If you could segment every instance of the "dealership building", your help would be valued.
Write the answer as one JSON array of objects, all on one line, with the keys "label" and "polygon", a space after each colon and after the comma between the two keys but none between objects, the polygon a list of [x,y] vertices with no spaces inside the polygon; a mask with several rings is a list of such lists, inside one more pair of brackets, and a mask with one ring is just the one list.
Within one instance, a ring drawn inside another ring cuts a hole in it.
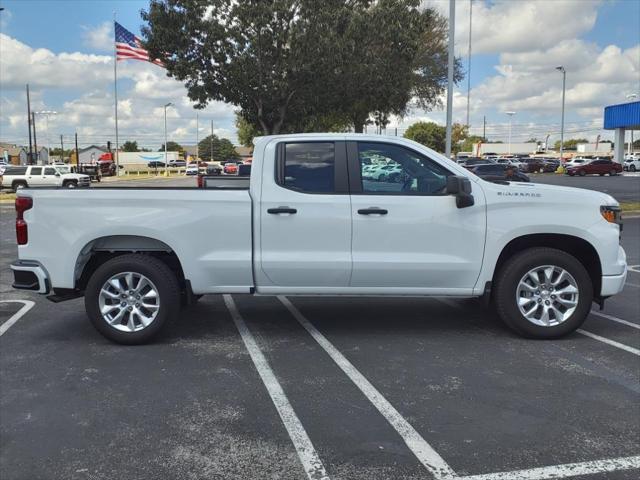
[{"label": "dealership building", "polygon": [[632,143],[634,130],[640,130],[640,101],[608,106],[604,110],[604,129],[609,130],[614,130],[614,153],[613,160],[619,163],[623,163],[625,151],[625,134],[626,130],[630,130]]}]

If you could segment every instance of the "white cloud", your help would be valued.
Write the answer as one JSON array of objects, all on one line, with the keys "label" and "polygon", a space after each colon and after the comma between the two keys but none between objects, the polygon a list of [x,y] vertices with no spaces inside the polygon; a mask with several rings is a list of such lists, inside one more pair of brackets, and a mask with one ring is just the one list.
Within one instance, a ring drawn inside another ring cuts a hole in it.
[{"label": "white cloud", "polygon": [[[563,40],[575,38],[592,29],[597,17],[597,9],[602,0],[541,0],[535,1],[497,0],[493,2],[482,2],[475,0],[472,9],[472,53],[527,52],[534,45],[538,48],[548,48]],[[456,18],[455,33],[456,55],[466,55],[469,31],[469,1],[457,1],[456,6]],[[450,3],[438,0],[424,0],[423,5],[435,8],[448,18]]]},{"label": "white cloud", "polygon": [[113,22],[107,21],[97,26],[82,26],[84,43],[89,47],[101,51],[113,51],[114,47],[114,37]]}]

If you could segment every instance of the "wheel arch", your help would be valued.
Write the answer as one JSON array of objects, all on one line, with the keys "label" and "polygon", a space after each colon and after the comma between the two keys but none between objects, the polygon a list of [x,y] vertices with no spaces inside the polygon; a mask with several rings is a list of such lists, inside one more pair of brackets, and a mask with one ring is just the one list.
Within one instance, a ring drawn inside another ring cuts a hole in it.
[{"label": "wheel arch", "polygon": [[602,279],[602,270],[601,261],[596,249],[592,244],[582,238],[567,234],[562,234],[554,233],[552,234],[529,234],[520,236],[513,239],[505,245],[500,254],[496,263],[492,278],[495,283],[496,274],[497,276],[505,262],[515,254],[527,249],[535,247],[545,247],[552,248],[566,252],[576,258],[586,269],[592,281],[594,292],[600,292]]},{"label": "wheel arch", "polygon": [[175,274],[181,286],[184,286],[186,281],[182,265],[175,251],[163,241],[150,237],[138,235],[110,235],[97,238],[87,243],[81,250],[76,260],[74,271],[74,287],[79,290],[84,290],[93,272],[108,260],[125,254],[136,253],[153,256],[164,262]]}]

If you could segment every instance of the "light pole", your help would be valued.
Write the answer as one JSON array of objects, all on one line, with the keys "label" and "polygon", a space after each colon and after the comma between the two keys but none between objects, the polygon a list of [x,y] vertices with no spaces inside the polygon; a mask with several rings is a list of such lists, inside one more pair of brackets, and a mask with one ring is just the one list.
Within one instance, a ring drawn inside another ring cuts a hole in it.
[{"label": "light pole", "polygon": [[51,163],[51,145],[49,133],[49,119],[50,115],[57,115],[58,112],[54,111],[46,110],[42,110],[44,111],[39,111],[33,112],[38,115],[43,115],[45,118],[46,132],[47,148],[47,152],[48,162]]},{"label": "light pole", "polygon": [[559,66],[555,69],[561,72],[563,76],[562,89],[562,106],[561,121],[560,144],[560,160],[561,166],[563,159],[563,148],[564,128],[565,106],[566,80],[566,71],[564,66]]},{"label": "light pole", "polygon": [[164,152],[165,172],[165,176],[168,177],[169,175],[168,167],[167,148],[167,109],[168,107],[174,105],[170,102],[164,105],[164,135],[165,139],[164,146]]},{"label": "light pole", "polygon": [[[630,131],[629,153],[630,157],[633,153],[633,128],[631,128]],[[634,93],[633,93],[626,95],[626,98],[631,100],[632,101],[638,97],[638,94]]]},{"label": "light pole", "polygon": [[512,117],[517,113],[514,111],[508,111],[504,113],[509,116],[509,123],[508,144],[508,153],[511,154],[511,142],[512,122]]},{"label": "light pole", "polygon": [[445,154],[447,158],[451,158],[452,140],[452,113],[453,91],[454,63],[454,49],[455,27],[455,1],[451,0],[449,3],[448,38],[448,76],[447,99],[446,122],[446,137]]}]

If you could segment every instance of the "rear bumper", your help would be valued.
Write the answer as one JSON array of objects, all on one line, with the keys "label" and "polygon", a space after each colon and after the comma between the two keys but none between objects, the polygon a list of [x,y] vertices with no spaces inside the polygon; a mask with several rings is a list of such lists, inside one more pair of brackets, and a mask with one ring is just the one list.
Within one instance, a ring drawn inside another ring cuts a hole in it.
[{"label": "rear bumper", "polygon": [[14,279],[12,287],[16,289],[33,291],[42,294],[48,294],[51,289],[50,282],[46,271],[38,262],[32,261],[18,260],[11,264],[11,270],[13,271]]}]

